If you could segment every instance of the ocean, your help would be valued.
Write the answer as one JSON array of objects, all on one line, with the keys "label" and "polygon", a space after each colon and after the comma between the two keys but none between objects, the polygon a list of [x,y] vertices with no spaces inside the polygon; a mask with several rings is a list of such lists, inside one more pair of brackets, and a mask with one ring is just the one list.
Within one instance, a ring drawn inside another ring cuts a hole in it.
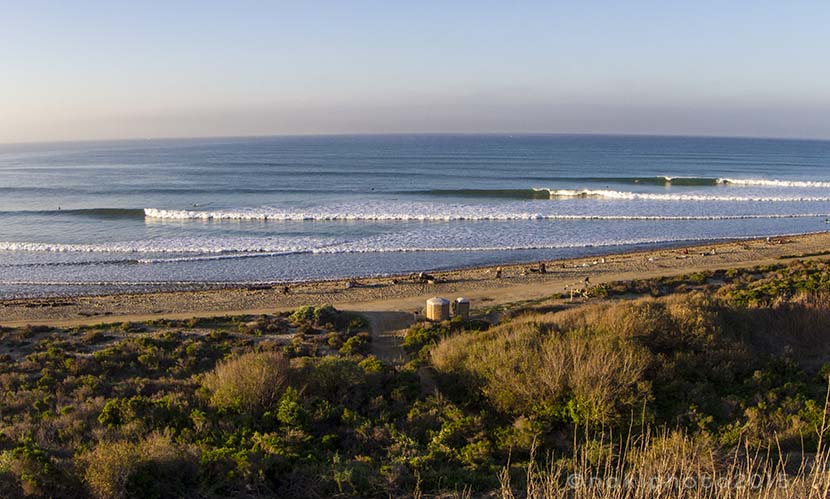
[{"label": "ocean", "polygon": [[386,135],[166,140],[0,145],[0,298],[152,291],[383,275],[587,255],[691,242],[825,231],[830,213],[830,142],[760,139],[620,136],[520,135]]}]

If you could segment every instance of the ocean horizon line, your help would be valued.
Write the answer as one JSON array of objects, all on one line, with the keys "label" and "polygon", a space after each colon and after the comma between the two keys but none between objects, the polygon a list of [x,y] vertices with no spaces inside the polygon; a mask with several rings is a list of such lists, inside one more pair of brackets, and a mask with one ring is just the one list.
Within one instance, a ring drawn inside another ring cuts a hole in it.
[{"label": "ocean horizon line", "polygon": [[119,138],[88,138],[22,141],[0,141],[0,147],[63,145],[67,144],[130,143],[192,141],[252,140],[289,138],[350,138],[415,137],[498,137],[502,138],[517,137],[572,137],[601,138],[688,139],[727,140],[770,141],[810,142],[830,142],[830,137],[796,137],[757,135],[730,135],[682,133],[578,132],[532,132],[522,131],[518,132],[502,131],[485,132],[473,131],[390,131],[388,132],[342,132],[318,133],[312,132],[222,135],[184,135],[141,137],[134,136]]}]

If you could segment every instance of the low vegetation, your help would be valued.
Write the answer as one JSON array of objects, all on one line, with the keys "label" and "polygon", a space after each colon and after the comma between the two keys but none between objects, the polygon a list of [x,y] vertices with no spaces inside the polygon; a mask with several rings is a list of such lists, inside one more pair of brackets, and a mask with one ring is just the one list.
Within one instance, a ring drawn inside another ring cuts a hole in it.
[{"label": "low vegetation", "polygon": [[205,374],[202,379],[202,386],[207,393],[209,405],[220,411],[241,413],[250,416],[258,416],[278,402],[285,388],[289,370],[289,360],[280,352],[250,352],[221,361],[213,370]]},{"label": "low vegetation", "polygon": [[0,497],[480,497],[748,497],[827,497],[830,484],[827,474],[827,389],[830,367],[830,265],[819,261],[614,284],[596,289],[587,302],[542,302],[502,311],[498,325],[479,320],[413,325],[403,340],[411,361],[403,365],[387,365],[372,356],[368,324],[361,317],[326,307],[304,307],[291,314],[115,324],[69,329],[34,327],[0,329]]}]

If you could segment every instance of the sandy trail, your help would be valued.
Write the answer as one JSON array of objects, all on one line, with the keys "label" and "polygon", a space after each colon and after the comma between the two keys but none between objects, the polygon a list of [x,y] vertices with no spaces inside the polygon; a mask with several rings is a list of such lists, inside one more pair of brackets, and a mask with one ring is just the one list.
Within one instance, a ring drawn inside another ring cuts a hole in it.
[{"label": "sandy trail", "polygon": [[371,346],[371,353],[383,362],[391,364],[403,364],[408,360],[402,345],[404,332],[414,321],[414,314],[403,312],[395,312],[369,311],[360,313],[368,320],[371,330],[372,337]]},{"label": "sandy trail", "polygon": [[[437,272],[438,282],[434,284],[418,283],[403,277],[360,279],[357,285],[347,286],[345,281],[312,282],[292,285],[290,294],[284,295],[280,289],[234,289],[52,298],[0,300],[0,325],[13,327],[27,324],[61,326],[148,320],[159,318],[179,319],[244,314],[260,314],[291,310],[303,305],[331,304],[340,309],[376,313],[372,316],[380,345],[394,341],[383,336],[386,332],[397,330],[404,316],[413,317],[413,313],[423,307],[425,300],[433,296],[456,297],[465,295],[479,309],[499,304],[538,299],[565,291],[565,286],[580,285],[587,276],[593,285],[615,281],[687,274],[701,271],[748,267],[785,262],[795,258],[830,258],[830,233],[822,233],[773,239],[770,243],[764,239],[664,249],[546,262],[548,274],[526,272],[528,265],[503,266],[503,279],[496,279],[494,268],[477,268]],[[401,315],[384,315],[396,311]],[[379,345],[381,355],[387,355]]]}]

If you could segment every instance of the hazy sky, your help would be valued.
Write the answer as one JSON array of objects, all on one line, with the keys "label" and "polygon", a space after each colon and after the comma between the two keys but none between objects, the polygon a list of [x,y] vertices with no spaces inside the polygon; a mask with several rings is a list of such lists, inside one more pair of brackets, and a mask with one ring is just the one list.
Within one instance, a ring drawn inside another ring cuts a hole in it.
[{"label": "hazy sky", "polygon": [[108,138],[371,132],[569,132],[739,135],[830,138],[830,1],[598,1],[546,2],[524,1],[305,1],[285,2],[15,1],[0,1],[0,142]]}]

